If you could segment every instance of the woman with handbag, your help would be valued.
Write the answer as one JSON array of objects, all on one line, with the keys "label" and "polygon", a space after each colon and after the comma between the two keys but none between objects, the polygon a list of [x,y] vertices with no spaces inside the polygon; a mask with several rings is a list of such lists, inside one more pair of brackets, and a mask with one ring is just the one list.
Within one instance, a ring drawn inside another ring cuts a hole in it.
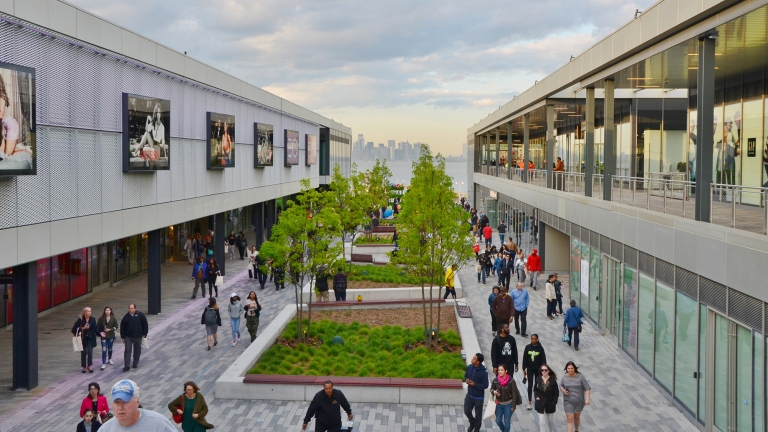
[{"label": "woman with handbag", "polygon": [[87,412],[91,411],[94,417],[98,420],[107,416],[109,412],[109,406],[106,397],[101,394],[99,384],[95,382],[91,382],[88,386],[88,395],[82,400],[80,410],[80,417],[84,419]]},{"label": "woman with handbag", "polygon": [[91,308],[87,307],[82,310],[78,319],[71,330],[73,336],[82,338],[82,342],[81,361],[82,373],[88,372],[93,373],[92,364],[93,350],[96,345],[96,339],[97,321],[91,314]]},{"label": "woman with handbag", "polygon": [[218,287],[216,283],[218,275],[220,277],[220,268],[216,262],[215,258],[211,257],[208,264],[207,269],[207,279],[209,290],[209,298],[213,296],[214,289],[215,291],[215,296],[218,297]]},{"label": "woman with handbag", "polygon": [[184,393],[168,404],[168,409],[172,412],[175,423],[181,423],[183,432],[202,432],[208,429],[215,428],[204,419],[208,412],[208,407],[202,394],[198,392],[201,390],[194,382],[189,381],[184,384]]},{"label": "woman with handbag", "polygon": [[559,391],[557,387],[557,377],[554,371],[551,370],[548,365],[542,364],[539,370],[539,374],[536,378],[534,387],[535,405],[535,409],[539,417],[540,432],[554,432],[554,416],[559,396]]},{"label": "woman with handbag", "polygon": [[577,305],[575,300],[570,300],[570,307],[566,312],[564,319],[564,332],[567,327],[568,335],[568,345],[571,346],[572,342],[577,352],[579,349],[579,334],[581,331],[583,313]]},{"label": "woman with handbag", "polygon": [[118,329],[118,324],[116,319],[113,315],[110,307],[105,307],[103,314],[99,319],[97,323],[98,332],[101,337],[102,355],[102,370],[106,369],[107,361],[111,364],[113,364],[112,360],[113,344],[116,337],[116,332]]},{"label": "woman with handbag", "polygon": [[247,267],[249,274],[249,279],[253,279],[257,278],[259,270],[257,266],[257,260],[258,252],[256,246],[252,246],[250,251],[248,251],[248,260],[249,262]]},{"label": "woman with handbag", "polygon": [[102,425],[95,417],[93,410],[89,409],[84,412],[83,419],[77,426],[76,432],[97,432]]},{"label": "woman with handbag", "polygon": [[509,432],[511,428],[511,418],[517,406],[522,404],[522,399],[515,382],[514,378],[509,373],[505,364],[500,364],[497,369],[497,375],[494,379],[491,385],[491,394],[496,397],[496,423],[502,432]]},{"label": "woman with handbag", "polygon": [[250,291],[244,305],[247,328],[252,342],[255,341],[259,323],[260,312],[262,308],[258,300],[255,291]]}]

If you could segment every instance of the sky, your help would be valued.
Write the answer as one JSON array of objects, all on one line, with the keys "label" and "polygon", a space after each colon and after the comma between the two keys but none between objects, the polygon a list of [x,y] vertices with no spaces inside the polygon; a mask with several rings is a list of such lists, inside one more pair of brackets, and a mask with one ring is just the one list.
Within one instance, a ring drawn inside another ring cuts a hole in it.
[{"label": "sky", "polygon": [[343,0],[163,0],[67,0],[73,4],[246,81],[352,128],[353,140],[362,132],[366,141],[385,142],[391,140],[429,143],[433,151],[449,155],[461,153],[468,128],[567,62],[634,17],[635,10],[651,6],[656,0],[417,0],[359,1]]}]

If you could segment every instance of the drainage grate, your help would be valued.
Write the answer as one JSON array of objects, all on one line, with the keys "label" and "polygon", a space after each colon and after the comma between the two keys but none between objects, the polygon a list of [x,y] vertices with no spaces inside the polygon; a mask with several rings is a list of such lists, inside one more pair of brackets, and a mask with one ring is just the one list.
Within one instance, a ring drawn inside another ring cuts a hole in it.
[{"label": "drainage grate", "polygon": [[461,318],[472,318],[471,308],[467,305],[457,305],[458,313]]}]

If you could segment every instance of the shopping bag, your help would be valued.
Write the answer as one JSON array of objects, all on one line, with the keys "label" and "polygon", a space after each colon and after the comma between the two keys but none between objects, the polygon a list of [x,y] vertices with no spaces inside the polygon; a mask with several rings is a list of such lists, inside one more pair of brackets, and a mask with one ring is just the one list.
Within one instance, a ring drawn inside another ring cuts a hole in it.
[{"label": "shopping bag", "polygon": [[220,275],[217,275],[215,283],[215,286],[220,287],[222,287],[224,284],[224,277]]},{"label": "shopping bag", "polygon": [[141,341],[141,346],[143,350],[149,349],[149,345],[148,340],[146,337],[143,337]]},{"label": "shopping bag", "polygon": [[493,399],[493,397],[490,397],[487,405],[484,411],[483,415],[483,419],[495,418],[496,403]]},{"label": "shopping bag", "polygon": [[231,247],[227,244],[225,244],[224,249],[225,254],[228,253],[229,253],[229,247]]},{"label": "shopping bag", "polygon": [[566,343],[570,342],[570,338],[568,334],[567,333],[566,328],[564,327],[562,339],[562,342]]},{"label": "shopping bag", "polygon": [[76,336],[73,336],[72,339],[73,351],[76,352],[81,352],[83,351],[83,347],[82,338],[80,335],[80,330],[78,329]]}]

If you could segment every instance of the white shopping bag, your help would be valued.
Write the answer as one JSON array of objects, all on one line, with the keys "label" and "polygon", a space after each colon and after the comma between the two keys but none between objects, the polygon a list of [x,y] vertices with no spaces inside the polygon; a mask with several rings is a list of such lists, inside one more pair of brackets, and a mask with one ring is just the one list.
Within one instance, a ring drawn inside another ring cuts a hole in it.
[{"label": "white shopping bag", "polygon": [[148,338],[144,337],[143,337],[141,341],[141,346],[143,350],[149,349],[149,345]]},{"label": "white shopping bag", "polygon": [[81,352],[83,351],[83,347],[82,338],[80,335],[80,331],[78,328],[77,335],[72,337],[72,341],[73,349],[74,352]]}]

